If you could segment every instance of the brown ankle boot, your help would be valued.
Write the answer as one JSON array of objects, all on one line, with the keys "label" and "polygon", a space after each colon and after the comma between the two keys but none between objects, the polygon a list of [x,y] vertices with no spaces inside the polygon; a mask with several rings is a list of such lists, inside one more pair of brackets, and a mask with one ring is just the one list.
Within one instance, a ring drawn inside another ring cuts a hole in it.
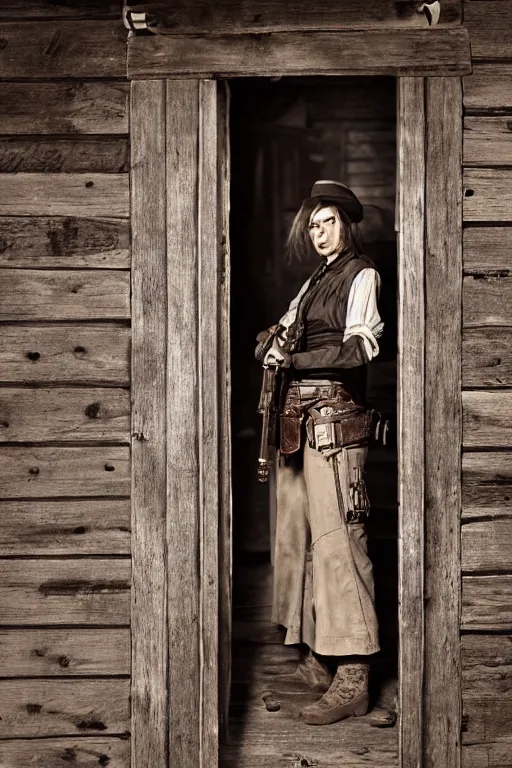
[{"label": "brown ankle boot", "polygon": [[338,667],[328,691],[316,702],[304,708],[301,712],[301,717],[305,723],[313,725],[320,725],[333,723],[350,716],[358,716],[365,715],[368,710],[368,678],[369,664],[359,662],[341,662]]},{"label": "brown ankle boot", "polygon": [[276,681],[281,682],[289,682],[304,685],[311,689],[319,691],[327,691],[332,681],[332,676],[328,670],[314,655],[310,650],[304,660],[298,664],[297,668],[291,673],[279,674],[275,676]]}]

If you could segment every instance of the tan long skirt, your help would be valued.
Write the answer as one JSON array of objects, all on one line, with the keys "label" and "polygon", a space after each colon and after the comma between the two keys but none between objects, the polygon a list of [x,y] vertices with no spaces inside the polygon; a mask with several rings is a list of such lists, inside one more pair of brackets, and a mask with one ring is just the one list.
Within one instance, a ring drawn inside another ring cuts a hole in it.
[{"label": "tan long skirt", "polygon": [[278,462],[277,473],[277,511],[274,558],[274,582],[272,620],[287,628],[285,644],[305,643],[317,653],[324,655],[368,655],[379,650],[372,565],[367,553],[367,540],[364,523],[347,523],[338,501],[332,462],[337,462],[344,509],[353,508],[350,484],[355,482],[364,466],[367,449],[363,447],[344,449],[328,460],[318,451],[306,445],[302,451]]}]

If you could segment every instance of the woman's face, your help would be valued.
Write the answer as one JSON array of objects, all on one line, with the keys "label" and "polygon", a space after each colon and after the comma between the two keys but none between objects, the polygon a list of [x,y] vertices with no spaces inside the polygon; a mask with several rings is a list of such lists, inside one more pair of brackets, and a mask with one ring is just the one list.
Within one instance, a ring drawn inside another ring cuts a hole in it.
[{"label": "woman's face", "polygon": [[312,212],[309,223],[309,234],[315,249],[319,254],[326,258],[339,252],[343,247],[344,243],[342,222],[337,209],[334,205],[326,207],[320,207]]}]

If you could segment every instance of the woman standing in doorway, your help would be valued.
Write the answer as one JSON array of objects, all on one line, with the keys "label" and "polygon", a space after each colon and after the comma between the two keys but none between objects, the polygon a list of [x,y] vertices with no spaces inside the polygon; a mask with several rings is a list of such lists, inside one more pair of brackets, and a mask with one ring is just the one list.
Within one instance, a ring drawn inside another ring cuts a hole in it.
[{"label": "woman standing in doorway", "polygon": [[305,644],[309,652],[293,674],[281,677],[301,682],[326,693],[316,702],[302,710],[301,716],[306,723],[320,725],[334,722],[351,715],[364,715],[368,709],[368,657],[379,650],[372,567],[367,552],[365,522],[369,509],[363,474],[371,417],[364,407],[367,363],[380,352],[377,340],[384,328],[376,305],[381,281],[372,261],[364,255],[356,225],[363,217],[363,206],[351,190],[338,181],[317,181],[296,216],[287,242],[291,258],[300,259],[317,252],[322,262],[297,295],[266,345],[264,364],[289,368],[287,390],[280,416],[280,438],[277,477],[277,513],[274,559],[274,586],[272,620],[286,628],[285,644]]}]

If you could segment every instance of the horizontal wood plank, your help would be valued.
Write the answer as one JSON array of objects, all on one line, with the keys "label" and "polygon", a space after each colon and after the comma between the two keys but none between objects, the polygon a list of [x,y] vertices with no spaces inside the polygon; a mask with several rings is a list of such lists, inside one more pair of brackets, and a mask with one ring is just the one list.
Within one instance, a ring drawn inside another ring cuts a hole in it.
[{"label": "horizontal wood plank", "polygon": [[2,109],[0,113],[0,135],[69,134],[128,134],[128,83],[121,82],[81,81],[75,82],[33,83],[29,82],[18,83],[0,82],[0,101]]},{"label": "horizontal wood plank", "polygon": [[464,120],[464,163],[471,165],[494,166],[512,164],[512,118],[503,116],[499,117],[495,116],[466,116]]},{"label": "horizontal wood plank", "polygon": [[471,74],[463,78],[464,105],[465,109],[474,110],[491,110],[497,112],[508,110],[512,107],[512,64],[502,62],[498,63],[476,63]]},{"label": "horizontal wood plank", "polygon": [[[463,715],[462,736],[463,744],[501,744],[507,748],[507,758],[505,762],[498,764],[497,768],[508,768],[510,764],[510,756],[512,752],[512,742],[510,726],[512,719],[512,697],[497,696],[480,698],[465,696],[463,700]],[[487,763],[481,763],[478,768],[487,767]],[[496,753],[493,746],[492,752]]]},{"label": "horizontal wood plank", "polygon": [[126,738],[103,736],[88,737],[76,738],[10,739],[0,741],[0,763],[3,768],[18,768],[32,764],[46,768],[62,768],[72,762],[73,768],[95,768],[99,765],[108,765],[108,768],[130,768],[130,740]]},{"label": "horizontal wood plank", "polygon": [[117,0],[89,0],[85,3],[81,0],[55,0],[2,0],[2,5],[0,9],[0,20],[22,19],[69,18],[77,19],[98,18],[102,19],[109,18],[119,18],[121,3]]},{"label": "horizontal wood plank", "polygon": [[0,630],[0,676],[9,678],[24,677],[45,677],[130,675],[130,632],[129,628],[115,629],[23,629]]},{"label": "horizontal wood plank", "polygon": [[90,499],[70,501],[0,501],[0,552],[4,555],[91,555],[130,554],[130,500],[119,499],[99,500]]},{"label": "horizontal wood plank", "polygon": [[512,452],[483,453],[465,453],[462,460],[463,476],[463,519],[496,518],[512,515],[512,509],[510,503],[512,496]]},{"label": "horizontal wood plank", "polygon": [[512,59],[512,38],[506,31],[512,29],[512,0],[473,0],[464,4],[464,24],[469,30],[471,37],[471,48],[473,60],[484,59]]},{"label": "horizontal wood plank", "polygon": [[[255,0],[251,2],[219,0],[189,0],[185,3],[169,3],[164,0],[147,0],[137,5],[157,16],[161,31],[173,34],[235,34],[255,32],[324,30],[368,26],[426,26],[428,22],[424,14],[417,9],[417,4],[404,0],[366,0],[362,3],[358,0],[344,0],[340,8],[339,0],[324,0],[321,4],[307,3],[302,0],[289,0],[285,3],[277,3],[270,0]],[[462,0],[443,0],[439,24],[459,24],[461,19]]]},{"label": "horizontal wood plank", "polygon": [[75,559],[49,559],[14,559],[0,560],[0,625],[70,625],[74,624],[101,625],[125,625],[129,624],[130,604],[130,559],[85,558]]},{"label": "horizontal wood plank", "polygon": [[463,443],[465,447],[496,448],[512,448],[512,391],[494,391],[472,390],[462,392],[463,412]]},{"label": "horizontal wood plank", "polygon": [[0,443],[9,442],[91,441],[129,443],[130,409],[130,394],[127,389],[111,388],[68,388],[56,387],[41,389],[4,387],[0,389]]},{"label": "horizontal wood plank", "polygon": [[0,738],[81,735],[97,735],[99,731],[106,735],[110,733],[120,734],[129,731],[130,716],[129,711],[129,680],[49,680],[0,680]]},{"label": "horizontal wood plank", "polygon": [[463,523],[461,531],[462,543],[462,570],[468,573],[485,571],[499,573],[512,572],[512,515],[504,519],[497,519],[485,521],[475,521]]},{"label": "horizontal wood plank", "polygon": [[39,325],[3,325],[0,335],[0,383],[79,384],[128,385],[130,380],[129,364],[131,335],[129,327],[111,324],[95,325],[91,324],[79,325],[73,324]]},{"label": "horizontal wood plank", "polygon": [[484,275],[488,273],[505,272],[512,269],[512,227],[505,226],[481,227],[466,227],[463,232],[463,247],[464,273],[471,274]]},{"label": "horizontal wood plank", "polygon": [[130,314],[130,276],[128,272],[100,270],[46,270],[10,269],[3,272],[0,284],[0,320],[67,320],[127,319]]},{"label": "horizontal wood plank", "polygon": [[462,675],[463,692],[464,696],[473,697],[482,696],[482,698],[498,697],[512,693],[512,636],[508,635],[504,636],[469,634],[461,636]]},{"label": "horizontal wood plank", "polygon": [[506,741],[497,741],[495,742],[483,743],[463,744],[462,751],[462,768],[482,768],[483,765],[486,768],[503,768],[509,764],[512,747],[510,743]]},{"label": "horizontal wood plank", "polygon": [[34,218],[0,217],[0,267],[27,268],[43,268],[47,267],[125,269],[130,267],[130,234],[128,221],[103,218],[80,218],[68,217],[58,218],[38,217]]},{"label": "horizontal wood plank", "polygon": [[463,387],[495,387],[512,386],[512,329],[498,327],[464,328],[463,335],[463,352],[462,363]]},{"label": "horizontal wood plank", "polygon": [[464,630],[512,631],[512,575],[508,574],[501,575],[467,575],[462,578],[462,620],[461,625]]},{"label": "horizontal wood plank", "polygon": [[0,24],[0,78],[5,80],[25,78],[30,79],[79,78],[109,78],[125,76],[127,32],[120,19],[113,21],[92,21],[85,20],[78,23],[71,21],[42,21],[21,23],[13,22],[4,22]]},{"label": "horizontal wood plank", "polygon": [[[373,728],[362,718],[352,718],[344,722],[344,728],[325,726],[321,729],[303,727],[298,714],[301,704],[289,703],[278,711],[269,713],[261,699],[266,689],[262,686],[251,686],[251,698],[246,697],[241,707],[234,709],[230,721],[230,745],[226,745],[222,751],[221,765],[225,768],[259,768],[270,765],[274,768],[295,768],[299,766],[318,766],[322,768],[367,768],[370,764],[383,768],[395,768],[398,764],[398,728]],[[310,703],[312,698],[296,693],[294,698]]]},{"label": "horizontal wood plank", "polygon": [[465,328],[485,326],[512,326],[512,316],[510,312],[512,297],[512,271],[505,270],[501,273],[466,276],[463,282],[463,323]]},{"label": "horizontal wood plank", "polygon": [[128,42],[128,72],[130,77],[178,76],[208,77],[214,75],[232,76],[267,75],[303,75],[306,61],[309,74],[325,74],[452,75],[461,75],[470,71],[469,42],[467,31],[462,27],[400,30],[399,39],[387,29],[373,29],[369,28],[337,32],[275,33],[260,35],[223,35],[212,36],[190,35],[155,35],[151,37],[132,36]]},{"label": "horizontal wood plank", "polygon": [[103,496],[128,496],[130,492],[130,457],[128,447],[55,447],[37,446],[31,447],[9,446],[0,447],[0,497],[5,499],[28,498],[44,498],[82,496],[86,497]]},{"label": "horizontal wood plank", "polygon": [[95,173],[120,173],[129,171],[129,146],[128,139],[120,137],[105,138],[100,136],[91,138],[44,139],[29,137],[16,138],[10,137],[0,139],[0,173],[11,172],[55,172],[78,173],[82,172]]},{"label": "horizontal wood plank", "polygon": [[512,169],[486,169],[466,168],[463,175],[464,191],[463,213],[465,222],[475,221],[512,221]]},{"label": "horizontal wood plank", "polygon": [[91,216],[121,218],[129,218],[129,180],[127,174],[83,173],[56,174],[52,173],[1,173],[0,178],[0,215],[33,216],[53,215],[58,216]]}]

